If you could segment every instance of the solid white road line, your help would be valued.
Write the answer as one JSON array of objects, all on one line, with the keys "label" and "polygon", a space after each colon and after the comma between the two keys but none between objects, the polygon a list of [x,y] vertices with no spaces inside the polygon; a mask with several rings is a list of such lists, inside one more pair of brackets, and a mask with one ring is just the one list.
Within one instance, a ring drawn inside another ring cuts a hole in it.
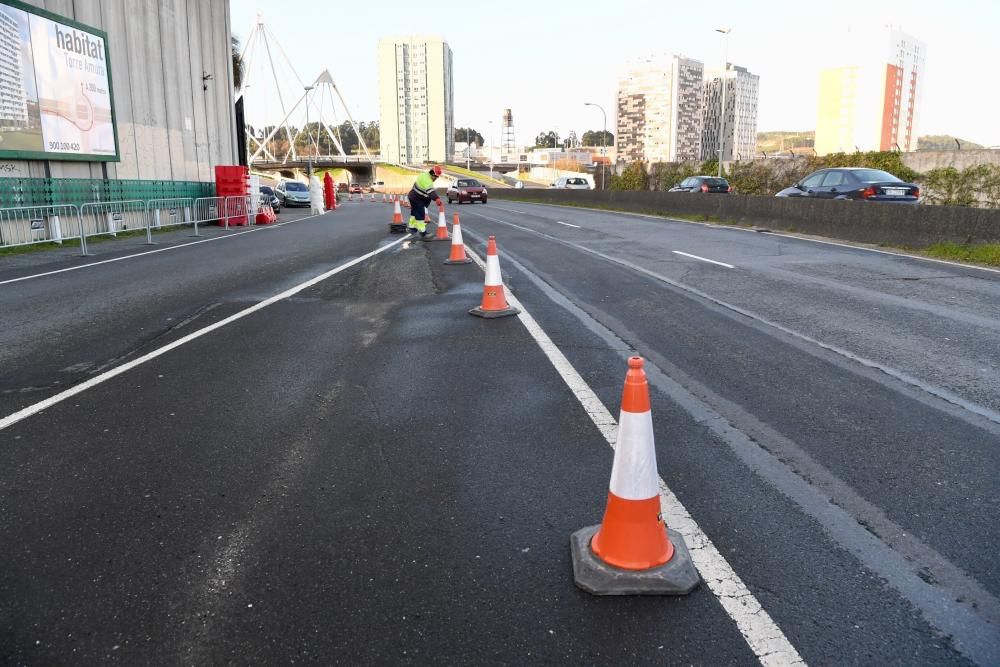
[{"label": "solid white road line", "polygon": [[[746,233],[765,233],[769,235],[798,241],[828,245],[855,250],[946,265],[961,268],[983,271],[1000,274],[1000,269],[993,268],[922,256],[918,256],[898,251],[871,248],[846,242],[831,241],[801,236],[788,232],[768,230],[764,232],[757,229],[749,229],[706,222],[701,222],[672,218],[668,216],[659,216],[622,211],[615,211],[585,207],[574,207],[585,211],[607,215],[611,214],[642,218],[647,220],[664,221],[715,228],[721,230]],[[526,215],[523,211],[517,211],[493,205],[494,209]],[[566,208],[558,205],[529,202],[525,202],[533,205]]]},{"label": "solid white road line", "polygon": [[556,221],[557,224],[563,225],[568,227],[577,228],[577,229],[582,228],[578,225],[576,225],[568,223],[561,221]]},{"label": "solid white road line", "polygon": [[66,390],[0,419],[0,431],[5,429],[48,408],[111,379],[185,344],[245,317],[279,301],[286,299],[306,289],[391,248],[401,243],[406,238],[403,237],[325,272],[215,323],[196,331],[151,352],[72,387]]},{"label": "solid white road line", "polygon": [[169,251],[209,242],[228,239],[250,233],[272,229],[304,221],[319,216],[312,215],[281,223],[276,223],[265,226],[254,226],[250,229],[221,236],[177,245],[89,263],[61,269],[0,281],[0,285],[8,284],[78,270],[130,259]]},{"label": "solid white road line", "polygon": [[[737,626],[743,637],[762,665],[771,666],[806,665],[804,661],[788,639],[662,479],[659,477],[661,508],[671,527],[683,535],[693,561],[705,583]],[[505,293],[509,303],[520,310],[518,317],[548,358],[611,447],[616,447],[617,422],[594,392],[537,322],[508,288]],[[485,262],[467,246],[467,253],[485,272]]]},{"label": "solid white road line", "polygon": [[732,269],[735,268],[733,265],[713,260],[695,255],[680,251],[674,250],[673,253],[694,259],[713,264],[721,266]]}]

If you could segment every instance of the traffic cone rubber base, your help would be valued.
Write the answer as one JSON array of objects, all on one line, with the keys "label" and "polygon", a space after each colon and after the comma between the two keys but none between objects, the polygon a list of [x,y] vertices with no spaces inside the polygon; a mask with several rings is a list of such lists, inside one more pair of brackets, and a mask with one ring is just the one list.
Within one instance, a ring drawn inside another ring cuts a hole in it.
[{"label": "traffic cone rubber base", "polygon": [[592,538],[602,526],[594,525],[579,530],[571,535],[571,551],[575,584],[583,590],[594,595],[687,595],[699,584],[700,580],[683,537],[676,531],[667,529],[669,541],[673,546],[673,554],[669,561],[662,565],[644,570],[621,569],[607,564],[595,555],[591,547]]},{"label": "traffic cone rubber base", "polygon": [[521,312],[518,308],[508,305],[507,308],[500,310],[484,310],[480,305],[469,310],[469,314],[488,319],[498,318],[518,314]]},{"label": "traffic cone rubber base", "polygon": [[466,258],[459,260],[447,259],[443,261],[443,264],[448,265],[460,265],[473,263],[472,259],[468,257],[464,257]]},{"label": "traffic cone rubber base", "polygon": [[396,234],[397,233],[406,233],[406,228],[407,226],[405,222],[398,222],[400,223],[392,222],[389,226],[390,233]]}]

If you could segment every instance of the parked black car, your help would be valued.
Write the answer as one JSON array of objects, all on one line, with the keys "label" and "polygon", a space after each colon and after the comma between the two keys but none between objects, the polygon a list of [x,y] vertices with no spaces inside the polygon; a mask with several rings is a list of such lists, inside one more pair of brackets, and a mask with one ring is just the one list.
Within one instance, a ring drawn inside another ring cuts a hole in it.
[{"label": "parked black car", "polygon": [[732,192],[732,188],[726,179],[717,177],[707,176],[693,176],[683,180],[682,182],[669,189],[669,192],[713,193],[728,193]]},{"label": "parked black car", "polygon": [[259,190],[261,194],[267,197],[267,201],[271,206],[274,213],[277,214],[280,212],[280,202],[273,189],[269,186],[260,186]]},{"label": "parked black car", "polygon": [[777,193],[777,197],[802,197],[824,199],[873,201],[897,203],[918,204],[920,195],[919,188],[916,184],[905,182],[888,172],[869,168],[829,168],[816,171],[804,178],[798,183]]}]

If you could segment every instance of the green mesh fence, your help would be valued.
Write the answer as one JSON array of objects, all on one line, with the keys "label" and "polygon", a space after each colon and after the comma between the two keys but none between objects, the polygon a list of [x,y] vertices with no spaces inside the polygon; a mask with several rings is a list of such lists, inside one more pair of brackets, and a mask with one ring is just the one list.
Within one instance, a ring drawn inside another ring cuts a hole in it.
[{"label": "green mesh fence", "polygon": [[56,205],[127,200],[144,200],[188,197],[195,198],[215,195],[215,183],[184,181],[73,179],[20,178],[0,178],[0,208],[27,206]]}]

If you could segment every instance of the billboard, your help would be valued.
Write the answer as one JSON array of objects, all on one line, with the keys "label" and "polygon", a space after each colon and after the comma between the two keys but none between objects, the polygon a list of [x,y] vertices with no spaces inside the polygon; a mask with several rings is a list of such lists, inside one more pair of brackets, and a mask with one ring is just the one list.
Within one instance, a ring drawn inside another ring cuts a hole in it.
[{"label": "billboard", "polygon": [[106,161],[117,161],[119,157],[106,33],[12,0],[0,0],[0,148],[0,158]]}]

